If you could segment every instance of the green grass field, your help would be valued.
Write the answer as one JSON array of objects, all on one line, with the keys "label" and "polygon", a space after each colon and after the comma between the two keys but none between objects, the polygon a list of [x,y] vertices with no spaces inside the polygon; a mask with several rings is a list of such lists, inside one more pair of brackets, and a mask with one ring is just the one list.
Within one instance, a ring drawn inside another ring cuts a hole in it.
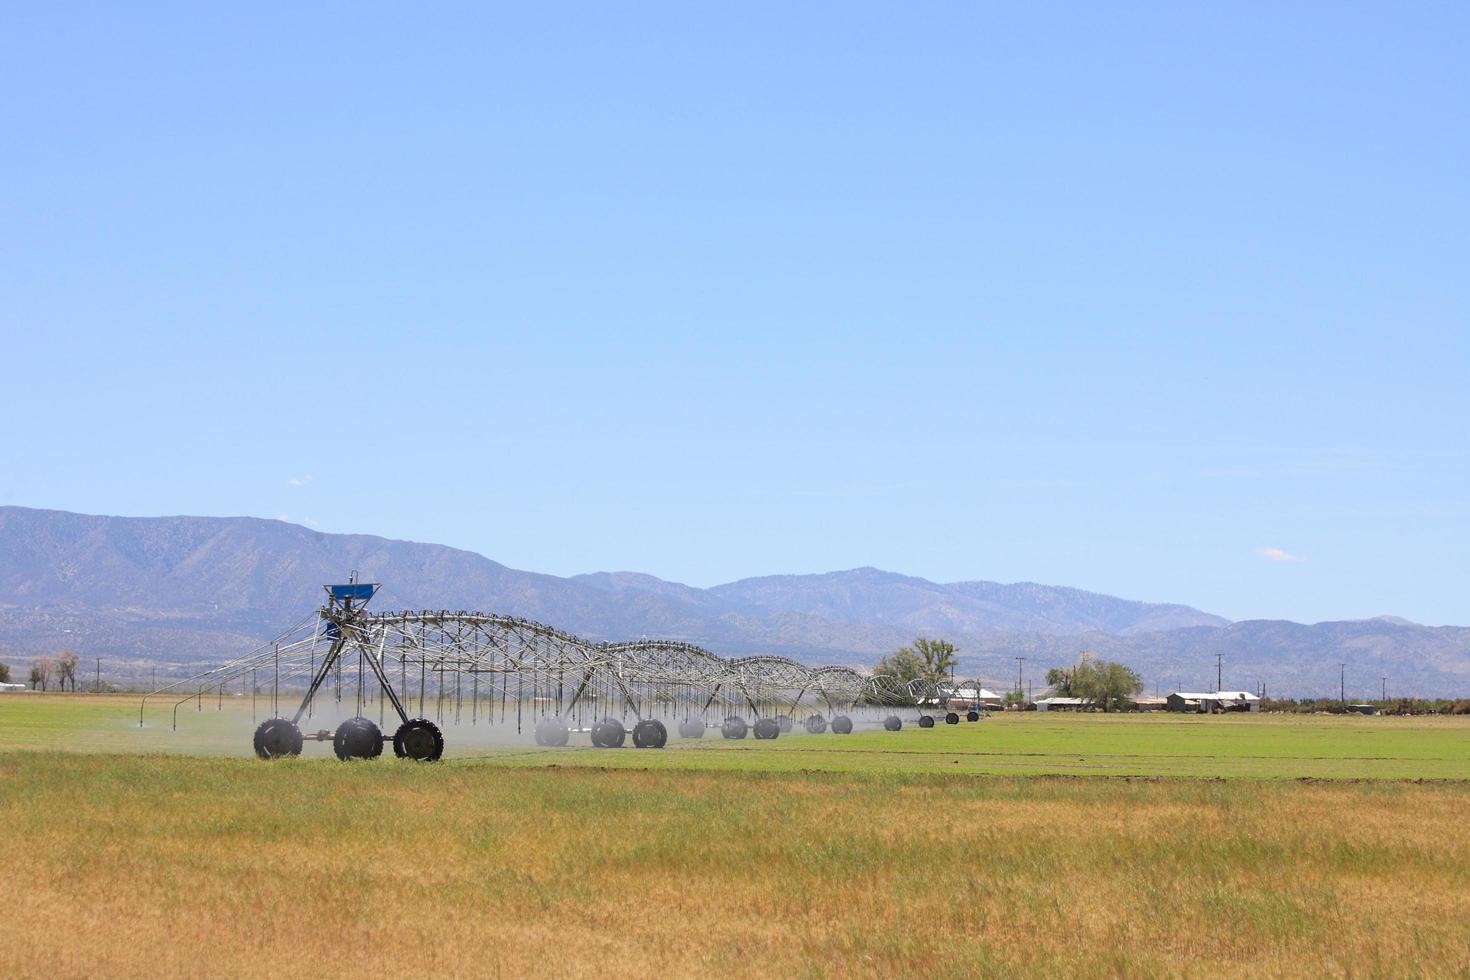
[{"label": "green grass field", "polygon": [[[528,733],[517,737],[512,727],[494,729],[508,745],[491,746],[487,726],[446,726],[446,761],[456,765],[580,766],[733,770],[856,772],[888,771],[1009,775],[1064,775],[1404,779],[1470,779],[1470,718],[1450,717],[1101,715],[1093,714],[1010,713],[976,723],[922,730],[912,725],[897,733],[865,729],[848,736],[792,734],[772,742],[725,741],[714,732],[699,740],[672,739],[664,751],[597,750],[587,746],[537,750]],[[171,707],[149,707],[144,728],[138,728],[138,699],[124,696],[11,695],[0,698],[0,750],[15,748],[118,753],[249,756],[253,723],[248,700],[230,699],[183,707],[174,732]],[[306,756],[334,762],[328,744],[307,743]]]},{"label": "green grass field", "polygon": [[0,819],[11,843],[0,885],[9,930],[0,946],[0,977],[72,977],[164,975],[443,976],[978,976],[1051,972],[1069,976],[1167,976],[1228,971],[1270,976],[1466,976],[1470,965],[1470,833],[1470,725],[1459,719],[1013,715],[949,728],[795,737],[770,742],[674,741],[664,751],[476,747],[449,727],[450,757],[441,765],[335,762],[326,745],[308,745],[309,758],[262,762],[249,756],[249,704],[195,712],[173,733],[166,710],[138,729],[135,699],[80,696],[0,697]]}]

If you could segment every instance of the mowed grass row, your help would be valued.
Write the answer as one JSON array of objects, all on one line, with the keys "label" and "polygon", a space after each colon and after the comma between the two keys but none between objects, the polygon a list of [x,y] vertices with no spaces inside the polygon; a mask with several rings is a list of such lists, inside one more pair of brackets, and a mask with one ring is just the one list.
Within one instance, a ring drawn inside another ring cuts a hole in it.
[{"label": "mowed grass row", "polygon": [[971,976],[1008,970],[1086,975],[1158,975],[1240,969],[1274,975],[1458,975],[1470,964],[1470,838],[1463,823],[1470,794],[1467,784],[967,778],[928,774],[794,774],[438,766],[11,752],[0,754],[0,817],[11,843],[0,887],[9,927],[0,951],[0,976],[188,975],[767,976]]},{"label": "mowed grass row", "polygon": [[[1009,713],[976,723],[922,730],[911,724],[895,734],[865,726],[851,736],[791,734],[772,742],[722,740],[714,730],[701,740],[672,739],[664,751],[593,750],[580,735],[572,748],[537,750],[528,723],[520,734],[510,725],[445,724],[447,764],[664,768],[707,771],[730,770],[858,772],[885,771],[1012,775],[1057,774],[1109,776],[1470,779],[1470,718],[1416,718],[1341,716],[1206,716]],[[188,704],[179,713],[179,730],[172,730],[172,709],[162,702],[148,709],[146,727],[137,727],[137,698],[78,695],[0,695],[0,748],[248,757],[254,724],[270,714],[268,699],[262,699],[253,718],[248,699],[205,700],[202,711]],[[306,728],[333,727],[334,707],[326,705]],[[331,760],[328,744],[307,743],[309,758]]]}]

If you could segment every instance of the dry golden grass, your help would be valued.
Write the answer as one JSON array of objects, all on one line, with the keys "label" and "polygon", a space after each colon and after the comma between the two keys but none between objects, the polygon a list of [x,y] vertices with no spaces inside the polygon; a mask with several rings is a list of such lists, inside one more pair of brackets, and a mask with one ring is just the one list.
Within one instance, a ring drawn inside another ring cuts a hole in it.
[{"label": "dry golden grass", "polygon": [[1157,975],[1239,970],[1265,975],[1464,974],[1470,961],[1470,837],[1464,819],[1470,788],[1463,784],[1142,781],[533,769],[166,758],[14,753],[0,755],[0,815],[12,844],[0,883],[10,929],[0,951],[0,975],[41,977],[123,975],[479,976],[896,975],[962,976],[1049,969],[1071,975]]}]

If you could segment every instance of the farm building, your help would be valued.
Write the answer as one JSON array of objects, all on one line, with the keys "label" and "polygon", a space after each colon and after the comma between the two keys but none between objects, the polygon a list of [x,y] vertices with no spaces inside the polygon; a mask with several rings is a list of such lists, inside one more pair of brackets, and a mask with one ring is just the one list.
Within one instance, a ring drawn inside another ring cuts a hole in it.
[{"label": "farm building", "polygon": [[0,684],[0,692],[19,692],[28,690],[27,685],[20,683],[14,683],[6,682]]},{"label": "farm building", "polygon": [[[1092,700],[1074,697],[1053,696],[1038,699],[1034,702],[1037,710],[1093,710],[1095,706]],[[1167,698],[1141,697],[1132,701],[1134,708],[1141,711],[1165,710],[1167,704]]]},{"label": "farm building", "polygon": [[995,693],[985,688],[967,688],[955,689],[946,700],[946,709],[956,711],[966,711],[972,709],[1000,709],[1003,705],[1003,699]]},{"label": "farm building", "polygon": [[1081,710],[1091,706],[1091,702],[1085,699],[1074,697],[1053,696],[1034,700],[1037,711],[1060,710]]},{"label": "farm building", "polygon": [[1259,712],[1260,698],[1253,693],[1241,691],[1223,691],[1206,693],[1174,692],[1166,698],[1168,710],[1178,712],[1213,713],[1240,711]]}]

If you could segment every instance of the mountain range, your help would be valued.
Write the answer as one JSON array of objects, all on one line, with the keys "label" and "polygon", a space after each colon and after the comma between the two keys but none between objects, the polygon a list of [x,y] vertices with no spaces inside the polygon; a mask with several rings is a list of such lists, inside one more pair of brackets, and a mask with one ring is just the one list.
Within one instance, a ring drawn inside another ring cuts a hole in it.
[{"label": "mountain range", "polygon": [[231,659],[312,613],[323,587],[356,570],[362,580],[384,583],[374,608],[482,609],[540,620],[595,640],[652,636],[688,640],[725,654],[775,653],[806,661],[866,665],[920,635],[945,637],[961,648],[961,671],[1014,688],[1018,657],[1026,658],[1025,672],[1038,682],[1047,667],[1071,663],[1083,649],[1130,663],[1158,688],[1214,686],[1216,654],[1226,661],[1226,688],[1266,686],[1269,693],[1336,694],[1341,663],[1348,663],[1357,697],[1377,696],[1384,673],[1397,693],[1451,696],[1470,693],[1470,628],[1422,626],[1391,618],[1306,625],[1275,621],[1232,622],[1188,606],[1134,601],[1063,587],[978,581],[939,583],[869,568],[810,575],[773,575],[700,589],[633,572],[602,572],[566,578],[512,569],[470,551],[363,535],[327,534],[280,521],[246,518],[94,516],[17,507],[0,507],[0,661],[16,663],[66,646],[124,672],[157,663],[177,669]]}]

